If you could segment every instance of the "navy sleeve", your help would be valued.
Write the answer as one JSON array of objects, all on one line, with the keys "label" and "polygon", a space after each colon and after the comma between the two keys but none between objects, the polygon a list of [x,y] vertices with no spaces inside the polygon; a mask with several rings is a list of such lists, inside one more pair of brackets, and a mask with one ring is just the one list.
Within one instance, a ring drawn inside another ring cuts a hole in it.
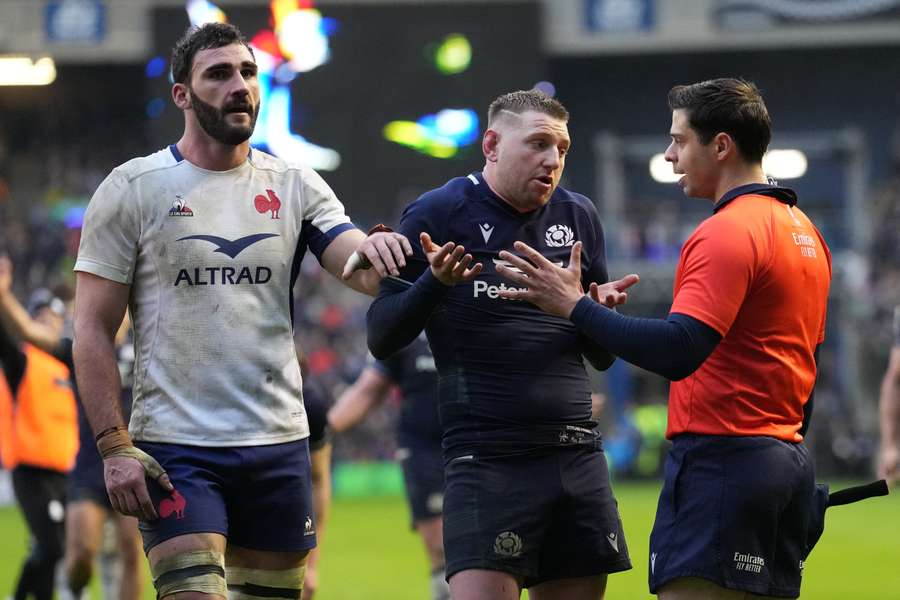
[{"label": "navy sleeve", "polygon": [[424,328],[433,311],[451,288],[443,284],[434,276],[429,267],[412,285],[395,278],[385,278],[382,282],[378,297],[372,302],[367,313],[367,338],[369,350],[375,358],[383,360],[413,342]]},{"label": "navy sleeve", "polygon": [[1,365],[11,392],[15,395],[25,371],[27,358],[20,348],[8,333],[4,327],[0,324],[0,364]]},{"label": "navy sleeve", "polygon": [[[585,207],[592,227],[593,237],[590,246],[590,255],[583,257],[582,263],[587,263],[587,268],[582,270],[582,284],[585,290],[589,289],[591,282],[606,283],[609,279],[605,255],[605,243],[603,231],[599,216],[592,202],[584,197]],[[604,371],[612,365],[615,360],[615,356],[582,332],[579,332],[579,348],[581,353],[596,370]]]},{"label": "navy sleeve", "polygon": [[672,380],[680,380],[694,372],[712,352],[721,339],[721,335],[712,328],[698,320],[683,314],[673,313],[665,319],[648,319],[623,316],[596,303],[584,296],[577,304],[570,317],[571,321],[584,333],[610,352],[637,366]]},{"label": "navy sleeve", "polygon": [[367,339],[370,352],[376,359],[384,359],[410,344],[421,333],[433,311],[451,288],[444,285],[432,274],[419,240],[420,232],[427,232],[437,244],[445,243],[444,234],[445,220],[443,208],[453,200],[432,191],[406,207],[402,215],[398,231],[409,239],[414,253],[407,260],[407,264],[401,271],[399,278],[386,278],[382,280],[379,294],[370,306],[367,315]]}]

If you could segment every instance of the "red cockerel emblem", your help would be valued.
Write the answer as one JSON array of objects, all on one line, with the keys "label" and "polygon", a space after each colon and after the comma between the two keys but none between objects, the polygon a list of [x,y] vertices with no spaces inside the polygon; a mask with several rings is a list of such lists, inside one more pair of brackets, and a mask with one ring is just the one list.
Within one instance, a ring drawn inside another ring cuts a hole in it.
[{"label": "red cockerel emblem", "polygon": [[172,493],[171,498],[166,498],[162,499],[159,505],[159,513],[162,518],[166,518],[170,516],[174,513],[177,519],[182,519],[184,516],[184,512],[186,505],[186,500],[176,489]]},{"label": "red cockerel emblem", "polygon": [[254,204],[257,211],[262,214],[271,211],[271,219],[279,219],[279,211],[281,207],[281,202],[273,190],[267,188],[266,190],[267,197],[260,194],[255,197]]}]

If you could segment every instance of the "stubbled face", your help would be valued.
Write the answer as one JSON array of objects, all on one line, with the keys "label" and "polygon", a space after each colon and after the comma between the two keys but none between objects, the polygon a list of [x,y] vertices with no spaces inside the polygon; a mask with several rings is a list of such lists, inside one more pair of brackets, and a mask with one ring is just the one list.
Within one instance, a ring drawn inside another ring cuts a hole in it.
[{"label": "stubbled face", "polygon": [[195,56],[187,88],[190,96],[190,105],[196,116],[198,124],[209,136],[223,144],[238,145],[249,139],[253,132],[259,111],[260,91],[257,75],[257,66],[250,52],[243,44],[236,43],[226,46],[198,51]]},{"label": "stubbled face", "polygon": [[713,141],[705,145],[701,144],[696,132],[690,125],[687,112],[683,109],[675,109],[672,114],[672,123],[670,131],[671,141],[665,153],[665,160],[672,163],[674,173],[684,175],[678,182],[687,196],[715,200],[719,172],[719,164],[716,158],[715,145]]},{"label": "stubbled face", "polygon": [[508,201],[520,207],[537,208],[547,203],[559,183],[564,169],[566,155],[571,144],[566,122],[540,112],[528,111],[518,115],[506,113],[495,124],[488,134],[485,145],[486,158],[495,164],[495,192]]}]

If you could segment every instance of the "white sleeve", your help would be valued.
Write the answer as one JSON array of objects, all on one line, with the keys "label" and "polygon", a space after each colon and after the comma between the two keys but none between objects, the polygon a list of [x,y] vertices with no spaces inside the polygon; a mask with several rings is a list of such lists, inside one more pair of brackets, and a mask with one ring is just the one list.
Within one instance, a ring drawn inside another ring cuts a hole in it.
[{"label": "white sleeve", "polygon": [[305,238],[311,251],[321,261],[322,254],[327,247],[338,235],[354,227],[346,213],[343,205],[329,186],[315,171],[305,168],[303,172],[303,209],[302,226]]},{"label": "white sleeve", "polygon": [[140,234],[139,202],[131,195],[127,180],[122,173],[114,170],[100,185],[91,199],[84,218],[78,254],[74,270],[86,272],[123,284],[131,284],[134,272]]}]

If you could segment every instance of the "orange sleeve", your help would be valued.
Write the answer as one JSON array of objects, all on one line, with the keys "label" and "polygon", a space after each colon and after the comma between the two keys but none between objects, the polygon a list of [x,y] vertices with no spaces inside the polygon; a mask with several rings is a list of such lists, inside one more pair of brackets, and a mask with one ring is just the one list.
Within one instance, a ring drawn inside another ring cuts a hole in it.
[{"label": "orange sleeve", "polygon": [[670,312],[684,314],[697,319],[715,329],[724,337],[731,327],[741,307],[753,280],[759,258],[756,244],[747,228],[736,220],[725,215],[717,215],[702,223],[683,247],[676,277],[673,303]]}]

